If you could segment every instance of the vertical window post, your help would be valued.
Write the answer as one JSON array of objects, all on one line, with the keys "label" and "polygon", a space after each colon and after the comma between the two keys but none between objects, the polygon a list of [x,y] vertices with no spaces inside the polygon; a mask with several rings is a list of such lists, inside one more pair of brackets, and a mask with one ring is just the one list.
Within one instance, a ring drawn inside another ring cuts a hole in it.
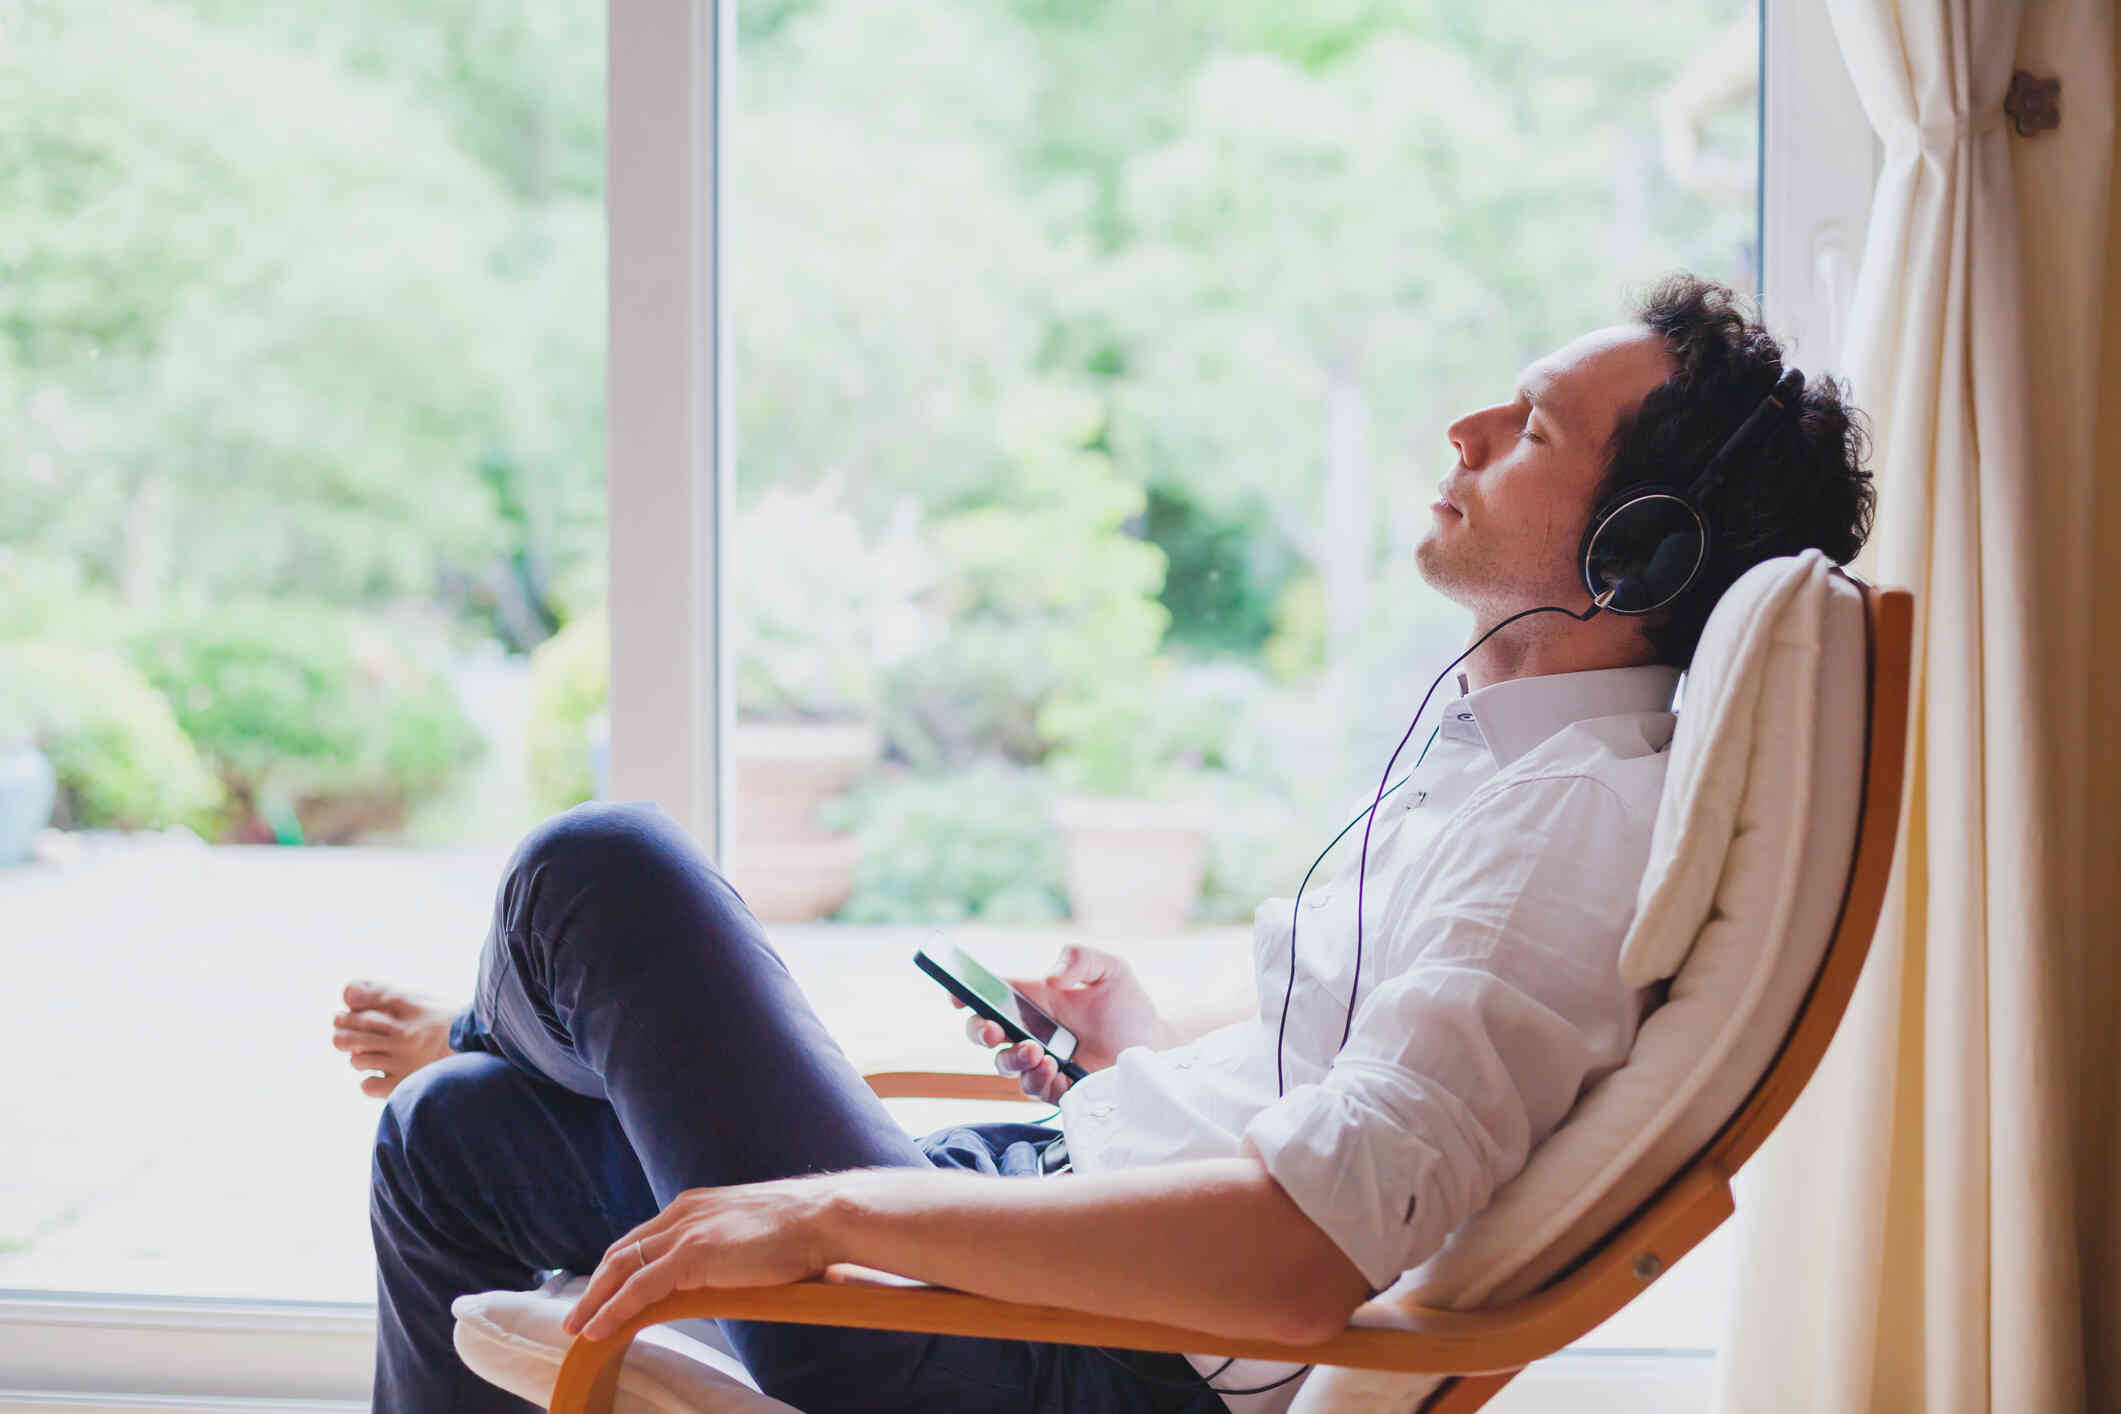
[{"label": "vertical window post", "polygon": [[729,702],[720,524],[729,502],[728,343],[721,288],[719,120],[723,111],[734,5],[717,0],[608,0],[609,41],[606,206],[608,233],[607,477],[609,506],[611,794],[614,799],[657,799],[714,857],[719,857]]},{"label": "vertical window post", "polygon": [[1877,141],[1846,71],[1826,8],[1808,0],[1762,0],[1761,154],[1762,306],[1770,326],[1791,341],[1796,363],[1811,373],[1840,372],[1849,302],[1861,262],[1870,199],[1880,161]]}]

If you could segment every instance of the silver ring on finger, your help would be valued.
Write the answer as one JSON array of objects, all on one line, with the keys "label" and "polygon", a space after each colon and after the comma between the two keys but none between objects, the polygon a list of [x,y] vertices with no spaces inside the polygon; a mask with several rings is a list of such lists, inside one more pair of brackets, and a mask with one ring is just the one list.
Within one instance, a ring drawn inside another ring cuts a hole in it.
[{"label": "silver ring on finger", "polygon": [[637,1239],[633,1246],[640,1268],[644,1268],[649,1264],[641,1241]]}]

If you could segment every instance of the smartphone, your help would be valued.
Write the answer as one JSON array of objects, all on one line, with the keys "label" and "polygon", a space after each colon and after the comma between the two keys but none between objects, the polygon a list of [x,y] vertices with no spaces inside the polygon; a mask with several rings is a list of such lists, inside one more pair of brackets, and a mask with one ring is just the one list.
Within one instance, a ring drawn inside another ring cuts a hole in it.
[{"label": "smartphone", "polygon": [[1053,1019],[1028,998],[957,947],[951,947],[940,961],[922,949],[915,952],[915,964],[978,1014],[1000,1025],[1011,1042],[1035,1041],[1055,1059],[1061,1072],[1072,1080],[1082,1080],[1087,1073],[1071,1059],[1077,1044],[1073,1033]]}]

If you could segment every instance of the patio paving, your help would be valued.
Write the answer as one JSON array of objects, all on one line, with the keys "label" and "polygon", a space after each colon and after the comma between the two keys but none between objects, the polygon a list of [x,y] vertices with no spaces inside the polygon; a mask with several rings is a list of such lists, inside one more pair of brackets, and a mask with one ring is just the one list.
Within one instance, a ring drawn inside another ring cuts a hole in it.
[{"label": "patio paving", "polygon": [[[377,1112],[328,1036],[344,979],[372,975],[452,998],[466,995],[506,849],[278,849],[203,845],[191,839],[64,837],[35,864],[0,870],[0,961],[12,983],[0,1054],[9,1082],[0,1099],[0,1288],[366,1302],[373,1296],[366,1214],[367,1155]],[[910,965],[910,954],[937,930],[819,924],[770,930],[792,971],[860,1068],[979,1069],[986,1064],[937,988]],[[1640,1348],[1713,1347],[1729,1258],[1726,1230],[1585,1343]],[[1208,927],[1170,938],[1117,942],[1158,996],[1182,996],[1188,979],[1247,954],[1244,929]],[[1039,969],[1074,932],[1059,929],[945,931],[1003,972]],[[893,1102],[915,1133],[981,1109],[942,1102]],[[1022,1118],[1039,1112],[991,1105],[984,1112]]]}]

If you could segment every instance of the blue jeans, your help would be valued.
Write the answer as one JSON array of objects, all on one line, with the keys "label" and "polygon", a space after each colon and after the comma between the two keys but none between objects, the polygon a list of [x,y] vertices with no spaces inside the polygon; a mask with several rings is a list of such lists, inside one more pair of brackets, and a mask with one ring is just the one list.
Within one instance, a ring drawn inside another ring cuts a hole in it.
[{"label": "blue jeans", "polygon": [[[532,1407],[470,1374],[453,1352],[450,1302],[464,1292],[534,1286],[544,1270],[592,1271],[608,1245],[688,1189],[879,1165],[955,1167],[1036,1179],[1035,1144],[1055,1131],[1028,1125],[959,1126],[917,1141],[896,1124],[822,1025],[744,902],[669,816],[652,803],[582,805],[540,824],[518,847],[504,872],[480,962],[475,1000],[451,1032],[460,1053],[412,1074],[390,1095],[380,1120],[372,1165],[371,1224],[377,1260],[379,1324],[373,1407],[380,1414],[480,1414]],[[1169,1356],[1145,1380],[1100,1350],[1026,1342],[726,1320],[722,1333],[764,1391],[814,1414],[843,1410],[1172,1411],[1217,1414],[1224,1406]]]}]

